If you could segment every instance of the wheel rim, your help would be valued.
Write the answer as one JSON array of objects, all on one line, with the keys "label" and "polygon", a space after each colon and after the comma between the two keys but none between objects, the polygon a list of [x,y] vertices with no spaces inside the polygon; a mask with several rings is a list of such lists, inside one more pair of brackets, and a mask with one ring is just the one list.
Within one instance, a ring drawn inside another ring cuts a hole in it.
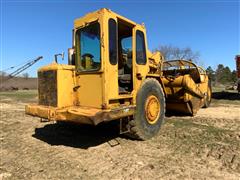
[{"label": "wheel rim", "polygon": [[159,117],[160,111],[160,103],[157,97],[153,95],[152,95],[148,97],[145,104],[145,110],[146,118],[149,124],[153,124],[156,123]]}]

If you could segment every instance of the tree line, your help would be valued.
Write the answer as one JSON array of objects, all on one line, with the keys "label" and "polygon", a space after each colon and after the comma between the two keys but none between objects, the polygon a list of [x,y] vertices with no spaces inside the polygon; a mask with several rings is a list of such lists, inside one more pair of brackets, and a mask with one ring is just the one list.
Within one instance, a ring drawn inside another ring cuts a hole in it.
[{"label": "tree line", "polygon": [[[160,45],[159,47],[154,50],[155,51],[160,51],[163,56],[165,60],[190,60],[195,63],[201,66],[203,66],[204,63],[200,60],[200,53],[198,52],[193,51],[190,47],[180,48],[175,46],[169,45]],[[213,85],[224,84],[233,84],[237,82],[237,74],[236,70],[231,71],[229,67],[222,64],[219,64],[215,70],[210,66],[207,67],[206,71],[209,76],[210,77],[213,84]]]},{"label": "tree line", "polygon": [[[22,77],[26,79],[28,79],[30,77],[29,73],[25,72],[27,73],[23,73],[20,75],[16,77]],[[4,71],[0,71],[0,77],[9,77],[9,74]]]},{"label": "tree line", "polygon": [[217,70],[212,70],[214,69],[210,66],[207,67],[206,71],[211,80],[213,84],[213,85],[220,84],[233,84],[237,82],[237,71],[235,70],[231,71],[229,67],[227,66],[222,65],[224,64],[219,64],[216,69]]}]

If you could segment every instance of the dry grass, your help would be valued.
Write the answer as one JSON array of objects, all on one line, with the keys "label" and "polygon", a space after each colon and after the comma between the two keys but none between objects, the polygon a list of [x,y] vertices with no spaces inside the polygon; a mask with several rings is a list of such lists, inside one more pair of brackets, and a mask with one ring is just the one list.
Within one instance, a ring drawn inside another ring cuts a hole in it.
[{"label": "dry grass", "polygon": [[222,99],[214,99],[211,107],[207,109],[201,109],[195,117],[172,116],[166,118],[159,135],[148,141],[137,141],[131,140],[123,135],[119,136],[117,127],[115,123],[102,124],[96,127],[88,126],[82,126],[70,124],[61,124],[50,122],[44,123],[40,123],[39,119],[24,114],[24,105],[29,101],[36,100],[37,91],[19,91],[15,92],[0,93],[1,101],[1,118],[0,135],[1,146],[0,153],[1,157],[0,166],[0,179],[115,179],[240,179],[240,115],[238,115],[240,107],[239,100],[232,100],[228,98]]}]

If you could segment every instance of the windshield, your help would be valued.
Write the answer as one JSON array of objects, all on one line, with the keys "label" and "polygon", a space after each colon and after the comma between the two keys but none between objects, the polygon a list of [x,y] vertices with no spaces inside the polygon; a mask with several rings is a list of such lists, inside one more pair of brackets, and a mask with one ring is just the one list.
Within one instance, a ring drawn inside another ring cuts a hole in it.
[{"label": "windshield", "polygon": [[99,70],[101,66],[101,62],[100,43],[100,26],[98,22],[92,24],[81,29],[77,30],[76,34],[77,56],[77,67],[80,71],[84,71]]}]

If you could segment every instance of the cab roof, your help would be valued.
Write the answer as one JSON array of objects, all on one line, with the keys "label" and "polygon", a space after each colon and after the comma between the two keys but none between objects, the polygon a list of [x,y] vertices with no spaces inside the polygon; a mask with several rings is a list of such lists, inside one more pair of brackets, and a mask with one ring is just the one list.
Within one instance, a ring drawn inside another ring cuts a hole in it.
[{"label": "cab roof", "polygon": [[92,12],[91,12],[79,18],[75,19],[74,24],[74,28],[78,28],[87,24],[90,22],[96,21],[97,20],[102,16],[107,16],[111,14],[111,16],[114,16],[122,21],[124,21],[134,26],[137,25],[139,25],[143,27],[144,29],[144,25],[142,24],[143,25],[138,24],[133,21],[118,14],[114,12],[109,9],[105,8],[103,8],[96,11]]}]

